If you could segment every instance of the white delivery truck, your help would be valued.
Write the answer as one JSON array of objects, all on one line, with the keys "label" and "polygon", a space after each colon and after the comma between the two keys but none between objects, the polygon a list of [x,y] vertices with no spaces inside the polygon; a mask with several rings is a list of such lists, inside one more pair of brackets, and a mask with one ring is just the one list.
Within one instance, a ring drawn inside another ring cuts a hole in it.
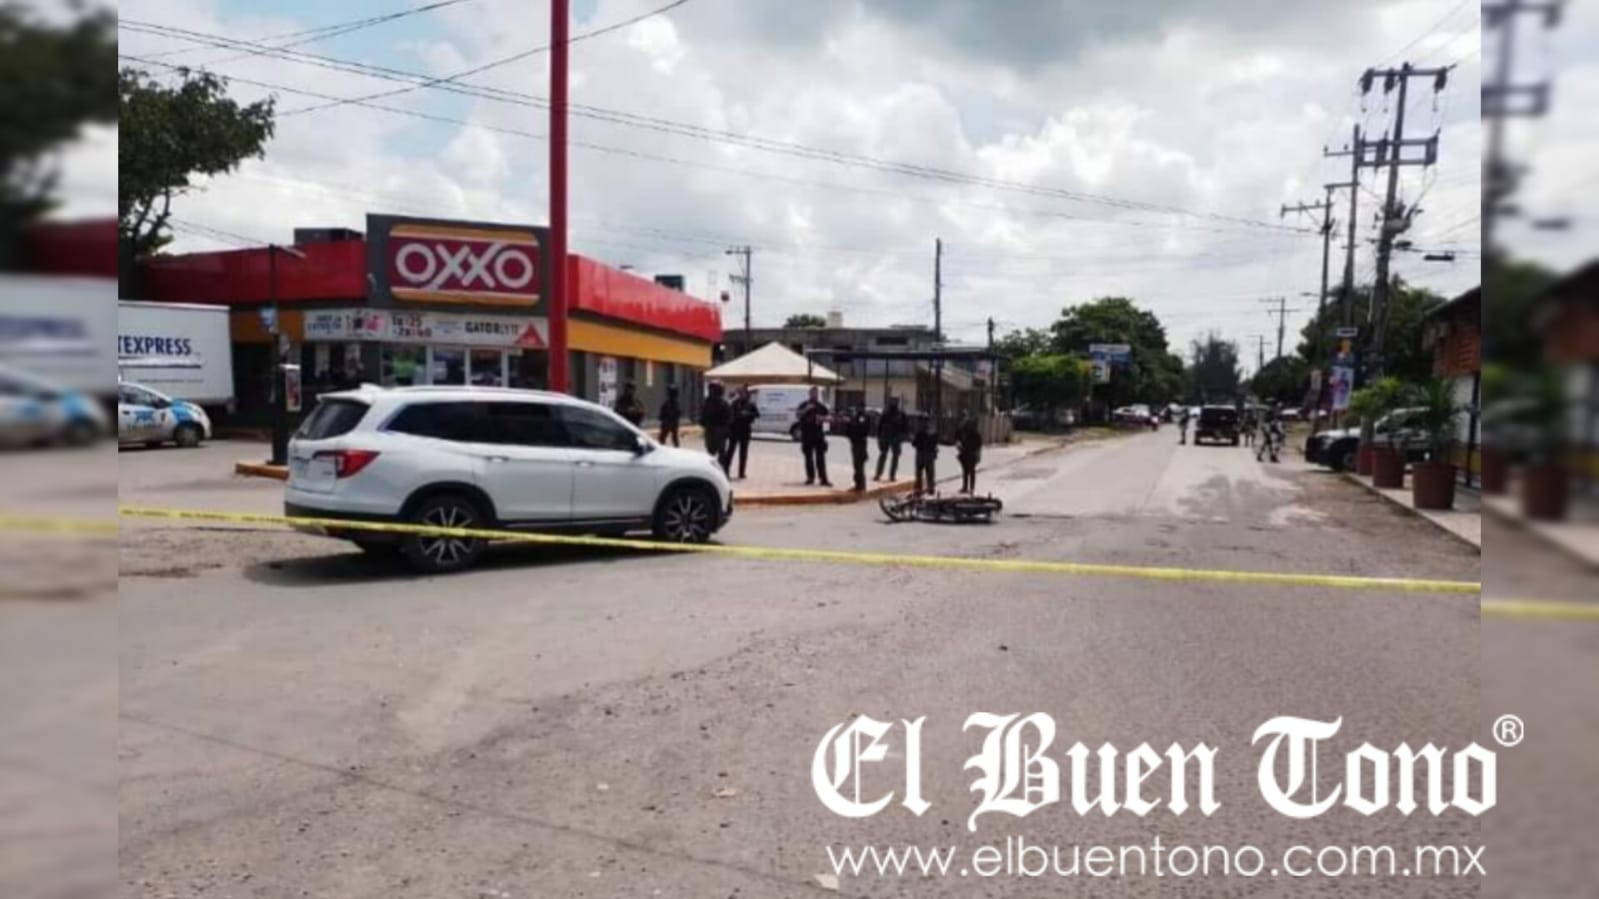
[{"label": "white delivery truck", "polygon": [[228,311],[226,307],[198,304],[155,303],[123,300],[118,304],[117,349],[120,379],[153,389],[171,398],[210,408],[230,408],[235,398]]},{"label": "white delivery truck", "polygon": [[[750,394],[760,413],[752,428],[753,433],[786,434],[795,440],[799,440],[797,409],[808,399],[810,387],[802,385],[755,385],[750,387]],[[830,390],[820,387],[819,398],[831,407]]]},{"label": "white delivery truck", "polygon": [[117,389],[117,367],[113,351],[117,327],[116,284],[115,279],[0,274],[0,363],[57,385],[61,389],[93,397],[109,404]]}]

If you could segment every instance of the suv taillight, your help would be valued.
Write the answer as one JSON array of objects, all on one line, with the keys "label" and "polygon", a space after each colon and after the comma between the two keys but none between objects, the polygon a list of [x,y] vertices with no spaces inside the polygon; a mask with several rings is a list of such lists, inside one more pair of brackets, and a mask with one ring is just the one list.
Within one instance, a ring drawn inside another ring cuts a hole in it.
[{"label": "suv taillight", "polygon": [[328,459],[334,461],[336,478],[341,479],[350,477],[360,472],[379,456],[378,451],[364,450],[334,450],[314,453],[313,459]]}]

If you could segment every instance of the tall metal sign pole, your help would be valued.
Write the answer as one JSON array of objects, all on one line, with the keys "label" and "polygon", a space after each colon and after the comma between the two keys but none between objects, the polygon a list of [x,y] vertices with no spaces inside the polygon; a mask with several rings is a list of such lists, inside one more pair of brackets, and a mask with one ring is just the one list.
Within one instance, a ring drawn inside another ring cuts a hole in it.
[{"label": "tall metal sign pole", "polygon": [[569,0],[551,0],[550,98],[549,113],[549,236],[548,259],[552,267],[549,280],[550,294],[547,303],[549,339],[549,388],[556,392],[567,392],[569,388],[567,323],[568,298],[567,293],[567,152],[569,40]]}]

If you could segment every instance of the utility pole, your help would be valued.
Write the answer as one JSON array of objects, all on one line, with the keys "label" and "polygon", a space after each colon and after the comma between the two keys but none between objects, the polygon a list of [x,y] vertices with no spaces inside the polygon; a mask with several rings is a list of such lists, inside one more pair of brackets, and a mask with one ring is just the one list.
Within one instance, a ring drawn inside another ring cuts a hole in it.
[{"label": "utility pole", "polygon": [[1355,271],[1355,255],[1357,247],[1357,210],[1359,190],[1359,178],[1362,156],[1362,135],[1359,123],[1353,126],[1351,143],[1342,151],[1323,151],[1324,157],[1350,156],[1351,160],[1351,170],[1350,181],[1338,186],[1345,186],[1349,189],[1348,230],[1341,296],[1341,324],[1346,327],[1353,325],[1353,303]]},{"label": "utility pole", "polygon": [[990,316],[987,320],[987,333],[988,395],[987,412],[993,412],[995,408],[996,389],[998,377],[998,366],[994,351],[996,322]]},{"label": "utility pole", "polygon": [[1484,27],[1498,30],[1497,57],[1493,82],[1482,86],[1482,117],[1489,120],[1488,144],[1484,159],[1482,227],[1482,248],[1486,262],[1495,259],[1493,240],[1498,216],[1512,212],[1504,203],[1515,191],[1525,170],[1508,162],[1504,157],[1505,119],[1513,117],[1539,117],[1546,113],[1549,106],[1550,86],[1548,82],[1514,84],[1515,24],[1520,13],[1537,13],[1543,16],[1546,30],[1559,25],[1564,0],[1548,2],[1526,2],[1520,0],[1482,4]]},{"label": "utility pole", "polygon": [[1276,315],[1278,319],[1276,358],[1281,358],[1283,354],[1285,335],[1286,314],[1291,311],[1297,311],[1297,307],[1291,310],[1286,306],[1286,297],[1264,298],[1260,302],[1270,304],[1276,304],[1278,308],[1274,310],[1268,310],[1268,315]]},{"label": "utility pole", "polygon": [[[1412,78],[1432,78],[1435,93],[1446,87],[1449,67],[1418,69],[1407,62],[1396,68],[1368,69],[1359,80],[1363,93],[1369,93],[1378,78],[1382,79],[1384,93],[1398,90],[1392,136],[1383,138],[1375,143],[1365,142],[1357,148],[1357,164],[1388,168],[1388,179],[1377,249],[1376,272],[1372,298],[1372,314],[1373,330],[1367,368],[1374,378],[1383,371],[1384,344],[1391,303],[1390,263],[1396,237],[1408,229],[1415,208],[1404,209],[1398,201],[1399,169],[1406,166],[1429,166],[1437,161],[1438,135],[1423,139],[1407,140],[1403,137],[1409,83]],[[1420,158],[1404,159],[1404,149],[1408,146],[1422,146],[1425,152]],[[1376,160],[1368,164],[1364,157],[1364,149],[1373,146],[1376,150]]]},{"label": "utility pole", "polygon": [[1265,366],[1264,350],[1266,335],[1253,335],[1257,341],[1257,365],[1256,374],[1258,375]]},{"label": "utility pole", "polygon": [[[1318,211],[1322,213],[1322,220],[1320,230],[1323,237],[1323,247],[1320,290],[1317,311],[1317,324],[1321,325],[1325,309],[1329,286],[1330,245],[1334,222],[1331,216],[1333,191],[1345,185],[1339,184],[1325,184],[1325,200],[1315,203],[1300,203],[1293,206],[1282,205],[1280,215],[1285,216],[1291,212],[1306,214]],[[1319,359],[1321,347],[1319,345],[1314,348]]]},{"label": "utility pole", "polygon": [[570,10],[568,0],[550,0],[551,28],[549,127],[549,178],[548,193],[550,288],[548,307],[549,349],[548,378],[551,391],[565,393],[569,388],[567,265],[568,233],[567,153],[568,149],[569,43]]},{"label": "utility pole", "polygon": [[752,283],[752,260],[753,248],[748,245],[727,248],[725,255],[737,256],[742,260],[739,274],[730,275],[730,280],[742,285],[744,304],[744,327],[743,350],[739,355],[745,355],[752,351],[751,289]]},{"label": "utility pole", "polygon": [[935,239],[934,277],[933,283],[934,339],[939,354],[935,359],[933,368],[934,388],[934,410],[935,432],[942,434],[942,379],[944,340],[942,331],[941,276],[942,242],[940,237]]}]

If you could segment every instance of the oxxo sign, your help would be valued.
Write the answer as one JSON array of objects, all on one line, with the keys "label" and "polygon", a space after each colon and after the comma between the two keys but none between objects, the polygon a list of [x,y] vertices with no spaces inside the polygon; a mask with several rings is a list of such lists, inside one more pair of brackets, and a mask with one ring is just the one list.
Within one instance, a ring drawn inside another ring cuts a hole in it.
[{"label": "oxxo sign", "polygon": [[373,261],[382,267],[389,291],[395,300],[407,302],[466,303],[486,305],[530,306],[536,304],[542,292],[542,240],[535,229],[490,228],[436,223],[418,223],[399,221],[390,226],[382,259]]}]

